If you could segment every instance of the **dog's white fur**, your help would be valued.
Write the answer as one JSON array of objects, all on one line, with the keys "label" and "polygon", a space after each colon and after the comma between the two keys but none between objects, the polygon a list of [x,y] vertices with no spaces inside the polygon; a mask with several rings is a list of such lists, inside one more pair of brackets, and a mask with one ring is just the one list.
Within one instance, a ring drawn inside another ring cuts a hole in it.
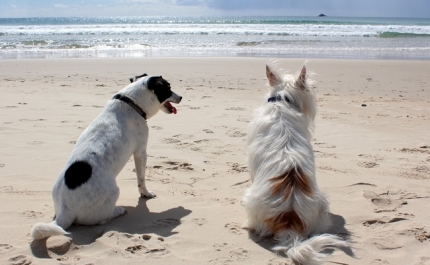
[{"label": "dog's white fur", "polygon": [[[65,230],[73,223],[85,225],[93,225],[105,223],[112,219],[125,213],[124,207],[114,206],[119,196],[119,190],[115,179],[127,162],[131,155],[134,155],[138,186],[140,194],[145,197],[155,197],[154,193],[146,188],[145,181],[145,173],[147,158],[148,126],[146,120],[127,104],[119,100],[113,99],[108,101],[105,107],[98,117],[86,128],[79,138],[64,169],[59,176],[53,188],[53,198],[56,217],[52,223],[38,223],[32,228],[31,235],[35,240],[55,235],[67,234]],[[153,91],[149,90],[147,86],[147,81],[151,77],[144,77],[124,88],[119,93],[132,99],[146,114],[147,119],[154,116],[160,109],[167,113],[171,113],[164,103],[169,102],[179,103],[182,98],[173,92],[171,97],[160,103]],[[75,189],[69,189],[65,184],[64,178],[66,170],[76,161],[89,161],[92,166],[92,175],[88,181]]]},{"label": "dog's white fur", "polygon": [[[249,125],[248,140],[248,162],[252,184],[250,188],[246,190],[243,200],[247,215],[247,228],[260,236],[273,236],[281,243],[272,249],[285,254],[297,264],[307,265],[322,264],[328,254],[321,253],[327,246],[346,247],[347,243],[336,236],[328,234],[315,235],[325,231],[329,226],[329,205],[327,199],[319,189],[316,181],[313,149],[310,142],[312,138],[316,113],[316,97],[307,77],[305,65],[297,76],[278,73],[276,65],[266,66],[266,73],[271,89],[264,104],[254,111],[252,120]],[[270,97],[279,97],[275,102],[266,102]],[[286,102],[286,96],[290,102]]]}]

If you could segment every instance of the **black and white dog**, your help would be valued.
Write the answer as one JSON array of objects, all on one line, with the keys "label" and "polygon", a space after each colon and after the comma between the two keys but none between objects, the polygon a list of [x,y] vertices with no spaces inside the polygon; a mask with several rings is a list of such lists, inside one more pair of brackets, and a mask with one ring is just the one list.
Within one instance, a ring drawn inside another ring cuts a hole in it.
[{"label": "black and white dog", "polygon": [[176,113],[176,109],[171,103],[180,103],[182,97],[171,91],[170,84],[160,76],[149,76],[145,74],[129,79],[132,83],[117,93],[106,105],[102,112],[84,131],[79,138],[64,169],[59,176],[53,188],[53,198],[56,216],[52,223],[38,223],[32,228],[31,235],[34,239],[40,239],[54,235],[68,234],[65,230],[72,224],[90,225],[103,224],[116,217],[125,213],[124,208],[115,205],[119,196],[119,189],[116,183],[116,177],[125,165],[132,154],[134,158],[140,196],[152,198],[156,195],[145,187],[145,173],[147,157],[148,126],[146,120],[156,114],[160,109],[169,114]]}]

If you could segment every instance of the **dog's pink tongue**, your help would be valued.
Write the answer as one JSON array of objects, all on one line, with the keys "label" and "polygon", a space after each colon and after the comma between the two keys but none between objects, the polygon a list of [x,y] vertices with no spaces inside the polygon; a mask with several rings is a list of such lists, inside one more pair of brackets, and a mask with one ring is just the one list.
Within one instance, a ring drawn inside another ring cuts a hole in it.
[{"label": "dog's pink tongue", "polygon": [[176,108],[171,105],[170,102],[166,102],[165,105],[171,112],[171,113],[176,114],[177,112]]}]

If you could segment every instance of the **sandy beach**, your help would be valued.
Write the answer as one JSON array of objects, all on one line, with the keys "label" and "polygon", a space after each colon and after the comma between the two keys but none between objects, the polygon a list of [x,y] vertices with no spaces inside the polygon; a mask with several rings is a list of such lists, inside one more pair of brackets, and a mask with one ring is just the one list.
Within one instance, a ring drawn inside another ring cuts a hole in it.
[{"label": "sandy beach", "polygon": [[[250,185],[246,157],[247,126],[253,110],[263,102],[267,93],[264,58],[169,58],[0,60],[0,222],[0,264],[271,264],[291,264],[290,260],[278,256],[269,249],[275,244],[271,239],[257,240],[242,228],[246,217],[241,202],[244,190]],[[351,251],[335,251],[326,263],[347,265],[430,264],[430,74],[430,61],[352,60],[310,59],[306,64],[314,79],[318,98],[318,111],[313,145],[316,157],[317,179],[320,187],[329,197],[333,225],[329,231],[351,242]],[[161,75],[170,82],[174,91],[183,96],[177,115],[168,115],[161,112],[148,121],[150,129],[147,172],[147,186],[158,195],[155,199],[143,199],[139,196],[132,157],[116,179],[121,192],[117,205],[124,206],[129,213],[100,226],[71,226],[71,236],[52,237],[47,240],[33,241],[29,234],[35,222],[50,222],[54,215],[51,191],[55,180],[63,168],[78,137],[116,92],[129,83],[128,78],[142,73]],[[292,73],[300,69],[305,59],[283,59],[280,64]]]}]

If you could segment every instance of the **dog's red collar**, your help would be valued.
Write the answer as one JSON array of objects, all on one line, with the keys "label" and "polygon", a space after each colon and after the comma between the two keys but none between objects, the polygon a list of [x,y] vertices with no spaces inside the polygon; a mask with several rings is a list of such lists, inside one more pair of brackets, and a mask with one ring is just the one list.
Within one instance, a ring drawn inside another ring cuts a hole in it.
[{"label": "dog's red collar", "polygon": [[146,121],[146,114],[133,100],[126,96],[120,94],[116,94],[113,98],[113,99],[117,99],[122,101],[126,103],[139,113]]}]

